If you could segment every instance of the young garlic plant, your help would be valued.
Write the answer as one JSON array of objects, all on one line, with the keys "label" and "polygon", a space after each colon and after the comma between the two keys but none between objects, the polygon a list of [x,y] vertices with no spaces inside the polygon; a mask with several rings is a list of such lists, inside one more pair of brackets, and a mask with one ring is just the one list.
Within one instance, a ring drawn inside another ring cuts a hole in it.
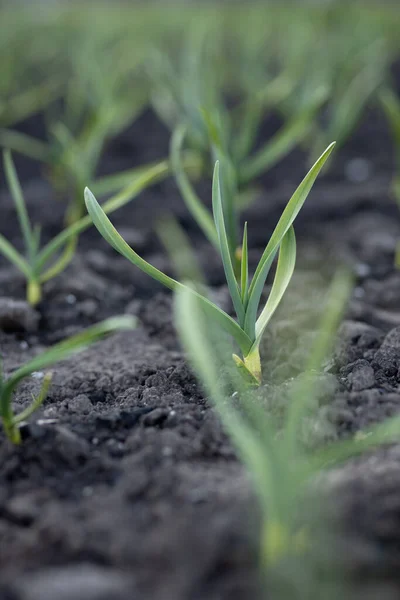
[{"label": "young garlic plant", "polygon": [[[0,252],[26,277],[27,301],[32,305],[38,304],[42,298],[42,288],[44,283],[60,274],[68,265],[74,257],[78,236],[92,225],[92,220],[86,215],[62,231],[45,245],[40,248],[40,226],[31,224],[28,214],[22,191],[10,152],[6,151],[3,156],[4,168],[8,184],[15,206],[25,247],[25,254],[18,252],[6,238],[0,234]],[[103,210],[108,214],[123,206],[135,197],[145,188],[166,177],[170,170],[168,163],[164,161],[149,167],[141,169],[128,185],[103,204]]]},{"label": "young garlic plant", "polygon": [[28,156],[45,164],[49,178],[54,187],[68,197],[69,205],[66,214],[66,224],[72,224],[84,214],[83,191],[85,184],[94,181],[98,164],[106,142],[136,120],[145,107],[147,99],[147,90],[143,84],[139,85],[135,78],[144,53],[144,48],[138,49],[134,59],[126,56],[127,50],[124,45],[124,40],[110,44],[101,35],[99,40],[93,35],[72,45],[68,54],[70,64],[64,65],[64,69],[69,69],[67,80],[64,84],[62,110],[59,115],[54,107],[45,116],[47,140],[43,141],[37,138],[9,128],[0,128],[0,144],[8,149]]},{"label": "young garlic plant", "polygon": [[[151,99],[155,110],[173,132],[171,143],[171,162],[183,200],[208,239],[210,218],[197,218],[207,212],[191,185],[180,158],[183,149],[196,153],[203,166],[203,173],[208,176],[212,172],[216,159],[221,163],[221,185],[226,204],[226,224],[231,245],[231,254],[235,272],[239,274],[240,267],[236,251],[240,252],[239,217],[244,204],[249,202],[254,196],[253,189],[257,177],[270,169],[301,142],[311,130],[316,114],[326,99],[326,89],[316,86],[308,101],[291,114],[278,131],[257,148],[256,139],[266,115],[277,109],[284,99],[293,92],[303,60],[304,51],[286,48],[284,63],[276,70],[276,60],[269,58],[270,64],[266,65],[261,40],[265,40],[265,29],[245,61],[247,43],[239,35],[235,42],[237,55],[234,65],[234,76],[227,76],[233,65],[221,63],[220,35],[216,35],[214,29],[222,24],[209,23],[207,27],[196,22],[191,29],[177,66],[163,53],[159,52],[150,69],[153,80]],[[225,97],[230,94],[240,99],[234,107],[228,107]],[[254,34],[254,24],[251,20],[251,27]]]},{"label": "young garlic plant", "polygon": [[111,318],[97,324],[74,336],[55,345],[34,358],[16,370],[6,378],[0,363],[0,416],[5,434],[12,443],[17,444],[21,443],[20,425],[25,421],[41,406],[47,395],[51,382],[51,373],[45,374],[39,394],[33,398],[32,403],[20,413],[14,414],[12,403],[13,394],[21,381],[35,372],[49,367],[85,349],[108,334],[122,330],[131,329],[136,325],[133,317],[124,316]]},{"label": "young garlic plant", "polygon": [[[242,375],[254,385],[259,385],[262,378],[259,348],[262,336],[271,318],[279,304],[290,281],[295,266],[296,244],[293,223],[308,195],[318,174],[334,148],[333,142],[315,163],[290,199],[267,245],[251,280],[248,267],[247,224],[244,228],[240,264],[240,282],[238,283],[232,262],[230,241],[226,225],[224,205],[221,190],[219,162],[215,164],[212,189],[213,219],[216,242],[222,261],[226,279],[235,312],[237,317],[237,322],[198,291],[192,291],[201,302],[207,313],[214,319],[232,336],[240,350],[241,356],[233,355],[234,360]],[[86,187],[85,194],[86,206],[95,226],[114,249],[147,274],[171,290],[186,289],[185,285],[166,275],[143,259],[127,244],[114,227],[90,190]],[[279,255],[277,267],[270,295],[258,318],[257,316],[265,282],[276,254],[279,250]]]},{"label": "young garlic plant", "polygon": [[[251,195],[251,188],[257,177],[277,163],[296,146],[310,130],[315,114],[325,98],[325,90],[317,91],[310,103],[258,151],[251,153],[251,145],[240,150],[239,155],[231,146],[231,138],[235,138],[235,129],[228,113],[220,106],[212,112],[202,111],[206,129],[208,147],[202,158],[203,168],[207,171],[217,159],[221,165],[221,185],[226,204],[226,225],[231,246],[230,250],[235,272],[239,274],[240,241],[238,236],[240,215],[243,205],[249,202],[247,196]],[[186,125],[179,125],[174,131],[171,140],[171,162],[180,191],[188,209],[196,220],[208,239],[210,239],[209,230],[210,217],[203,216],[209,213],[197,195],[183,166],[182,153],[189,131]],[[198,215],[203,215],[199,221]],[[246,138],[242,133],[241,138]]]},{"label": "young garlic plant", "polygon": [[[386,48],[381,39],[378,39],[354,53],[355,55],[346,57],[341,68],[331,69],[330,78],[331,76],[329,99],[325,108],[326,117],[325,124],[316,127],[310,136],[311,142],[310,160],[314,160],[325,146],[327,141],[333,137],[337,141],[338,147],[342,147],[350,137],[356,128],[371,99],[375,96],[385,76],[389,65]],[[298,104],[294,96],[293,100],[294,108]]]},{"label": "young garlic plant", "polygon": [[54,69],[55,56],[59,53],[61,45],[57,45],[48,33],[48,29],[37,23],[33,24],[31,18],[21,12],[16,16],[15,7],[8,6],[9,10],[2,6],[2,16],[0,24],[0,54],[3,58],[2,63],[2,75],[0,83],[0,127],[10,127],[42,111],[46,110],[55,99],[61,95],[62,85],[60,77],[61,69]]},{"label": "young garlic plant", "polygon": [[[189,359],[205,391],[216,407],[226,431],[231,438],[240,458],[249,471],[261,507],[260,562],[262,570],[270,574],[287,559],[293,556],[297,559],[306,556],[305,567],[312,573],[310,561],[316,540],[315,525],[324,529],[324,523],[314,523],[315,506],[310,495],[310,487],[321,473],[378,445],[397,441],[400,435],[400,418],[397,416],[365,432],[360,432],[352,439],[330,443],[314,450],[305,438],[304,429],[305,419],[316,418],[317,402],[316,379],[312,377],[329,354],[352,285],[347,275],[340,272],[334,279],[325,304],[322,323],[309,357],[306,370],[295,384],[290,392],[283,419],[262,407],[259,400],[230,366],[229,351],[199,299],[189,288],[177,288],[175,300],[175,316],[177,329]],[[300,584],[304,585],[307,573],[302,573]],[[235,403],[232,402],[231,391],[235,390]]]}]

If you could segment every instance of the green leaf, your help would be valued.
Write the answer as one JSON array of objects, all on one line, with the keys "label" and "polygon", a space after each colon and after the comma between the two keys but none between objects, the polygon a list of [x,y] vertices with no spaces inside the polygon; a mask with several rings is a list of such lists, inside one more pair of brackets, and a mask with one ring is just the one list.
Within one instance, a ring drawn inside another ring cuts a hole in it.
[{"label": "green leaf", "polygon": [[188,238],[184,230],[180,225],[177,220],[171,216],[162,219],[157,225],[156,230],[169,256],[175,271],[181,281],[190,281],[194,288],[203,284],[204,278],[191,246]]},{"label": "green leaf", "polygon": [[[187,287],[172,278],[164,274],[142,258],[127,244],[114,227],[89,189],[85,189],[85,201],[89,214],[92,219],[94,224],[103,237],[107,240],[110,245],[132,263],[161,284],[174,291],[180,288]],[[207,313],[217,320],[226,331],[236,340],[242,351],[246,352],[251,348],[251,341],[245,333],[233,319],[218,307],[206,298],[194,291],[192,291],[201,301],[203,306]]]},{"label": "green leaf", "polygon": [[78,235],[70,238],[66,245],[61,254],[53,264],[45,271],[39,276],[40,283],[43,283],[55,277],[63,271],[68,265],[72,260],[75,255],[76,248],[78,243]]},{"label": "green leaf", "polygon": [[[125,205],[150,185],[154,184],[164,178],[169,172],[169,166],[167,162],[163,161],[153,167],[151,167],[134,180],[133,182],[103,204],[102,209],[105,214],[109,214]],[[87,215],[71,225],[56,236],[42,249],[37,258],[36,267],[38,272],[42,271],[47,262],[52,258],[54,254],[64,246],[70,239],[75,237],[93,225],[91,217]]]},{"label": "green leaf", "polygon": [[310,471],[313,472],[323,469],[335,467],[339,464],[372,450],[379,446],[387,444],[398,443],[400,439],[400,417],[397,415],[390,418],[386,421],[366,431],[361,431],[356,434],[353,439],[340,441],[330,444],[309,457]]},{"label": "green leaf", "polygon": [[12,442],[17,444],[21,441],[17,424],[36,410],[44,400],[47,393],[51,378],[49,374],[45,376],[40,393],[24,411],[14,417],[12,407],[12,396],[15,389],[22,380],[37,370],[44,369],[83,350],[107,334],[134,327],[136,322],[133,317],[123,316],[108,319],[64,341],[60,342],[15,371],[1,386],[0,403],[0,413],[6,434]]},{"label": "green leaf", "polygon": [[36,256],[40,248],[41,233],[42,233],[41,225],[37,224],[35,224],[32,229],[33,239],[34,254],[36,258]]},{"label": "green leaf", "polygon": [[350,295],[352,281],[350,276],[347,272],[339,271],[335,276],[328,292],[326,304],[324,308],[319,332],[309,355],[305,371],[305,375],[294,389],[290,403],[288,404],[287,419],[284,436],[287,447],[288,456],[292,456],[298,452],[298,434],[301,424],[309,409],[314,404],[316,388],[315,380],[308,375],[320,369],[323,361],[327,356],[334,343],[336,334],[347,302]]},{"label": "green leaf", "polygon": [[48,106],[56,97],[60,95],[61,89],[61,80],[55,81],[53,76],[49,82],[42,82],[36,86],[31,86],[26,90],[10,99],[8,109],[5,113],[1,115],[1,120],[3,124],[9,126],[14,125]]},{"label": "green leaf", "polygon": [[394,91],[391,88],[387,87],[380,91],[379,96],[380,102],[385,112],[387,118],[390,124],[392,134],[396,144],[396,146],[400,146],[400,99]]},{"label": "green leaf", "polygon": [[256,340],[255,345],[259,346],[263,334],[267,326],[275,311],[279,305],[292,277],[294,271],[296,258],[296,239],[292,225],[284,237],[280,246],[279,253],[278,264],[271,291],[266,304],[259,317],[256,323]]},{"label": "green leaf", "polygon": [[93,326],[74,336],[55,345],[30,361],[25,365],[16,370],[5,382],[1,399],[1,413],[3,417],[8,412],[12,393],[21,380],[30,375],[36,371],[47,368],[62,360],[67,358],[74,354],[83,350],[106,335],[121,330],[130,329],[135,326],[136,320],[132,317],[124,316],[111,318]]},{"label": "green leaf", "polygon": [[234,139],[234,156],[239,160],[245,159],[251,148],[255,140],[260,123],[267,110],[280,104],[289,94],[293,89],[295,78],[289,78],[286,73],[281,73],[273,80],[268,82],[255,96],[251,95],[243,104],[238,107],[240,114],[240,128]]},{"label": "green leaf", "polygon": [[120,190],[130,184],[139,177],[146,173],[149,168],[152,169],[159,165],[159,161],[155,161],[149,164],[142,165],[129,169],[97,178],[90,184],[94,194],[98,196],[104,196],[108,194],[114,193],[118,190]]},{"label": "green leaf", "polygon": [[15,249],[8,241],[4,236],[0,234],[0,253],[2,254],[20,270],[28,279],[32,277],[32,270],[29,264],[24,257],[20,254]]},{"label": "green leaf", "polygon": [[[380,92],[379,96],[380,102],[385,112],[385,114],[390,126],[391,132],[395,146],[397,161],[398,162],[397,167],[400,171],[400,99],[394,91],[391,88],[387,87]],[[399,185],[398,180],[395,179],[394,186],[394,190],[396,199],[400,204],[400,194],[398,190]]]},{"label": "green leaf", "polygon": [[27,211],[22,191],[13,160],[12,159],[11,152],[8,150],[3,152],[3,162],[7,181],[16,209],[27,252],[29,264],[33,267],[35,258],[35,250],[36,246],[35,239]]},{"label": "green leaf", "polygon": [[187,175],[183,166],[182,153],[183,142],[186,134],[186,127],[182,125],[175,130],[172,136],[170,153],[171,157],[171,165],[181,194],[189,211],[211,244],[218,249],[218,239],[213,220],[211,215],[194,190]]},{"label": "green leaf", "polygon": [[372,65],[368,63],[364,69],[360,71],[348,85],[337,105],[331,120],[328,133],[336,138],[340,145],[347,138],[353,130],[362,113],[365,106],[370,98],[382,81],[383,76],[385,72],[383,68],[377,68],[377,65]]},{"label": "green leaf", "polygon": [[228,239],[231,257],[235,267],[239,267],[235,261],[235,253],[237,249],[238,241],[238,217],[236,205],[238,191],[237,186],[237,174],[236,169],[232,162],[229,152],[225,132],[230,131],[228,120],[229,113],[225,111],[215,111],[214,115],[204,109],[202,111],[206,125],[211,149],[211,157],[214,162],[219,162],[220,166],[220,183],[224,221]]},{"label": "green leaf", "polygon": [[148,275],[171,290],[175,289],[178,282],[163,273],[138,255],[125,241],[112,224],[90,190],[85,187],[85,201],[88,212],[95,226],[101,234],[112,247],[138,267]]},{"label": "green leaf", "polygon": [[326,99],[326,94],[324,90],[324,93],[319,93],[315,99],[309,104],[297,115],[286,124],[267,142],[265,146],[258,151],[256,155],[252,157],[245,162],[240,170],[240,180],[242,184],[248,183],[260,174],[273,166],[294,148],[305,136],[309,131],[317,111]]},{"label": "green leaf", "polygon": [[50,151],[46,143],[40,141],[32,137],[17,131],[5,129],[0,129],[0,145],[4,147],[39,161],[46,162],[50,162]]},{"label": "green leaf", "polygon": [[245,222],[244,227],[240,261],[241,261],[241,298],[245,308],[247,304],[248,294],[248,250],[247,227],[247,222]]},{"label": "green leaf", "polygon": [[28,419],[43,403],[47,396],[51,383],[52,377],[52,373],[46,373],[44,376],[42,385],[39,393],[37,397],[32,396],[34,401],[25,409],[16,415],[13,416],[12,421],[14,426]]},{"label": "green leaf", "polygon": [[226,232],[222,202],[219,175],[219,162],[217,161],[214,168],[212,197],[214,218],[216,229],[218,234],[219,246],[223,263],[226,279],[232,300],[240,325],[243,325],[245,313],[238,285],[236,279],[231,258],[230,246]]},{"label": "green leaf", "polygon": [[311,168],[292,196],[285,208],[262,256],[258,265],[250,286],[249,293],[249,299],[245,318],[244,329],[251,339],[255,339],[255,329],[257,312],[262,292],[267,275],[275,255],[283,238],[293,223],[304,203],[321,169],[333,150],[336,142],[332,142]]},{"label": "green leaf", "polygon": [[[225,428],[238,449],[242,459],[251,471],[257,490],[264,505],[270,505],[270,501],[275,489],[273,485],[273,458],[264,451],[263,442],[254,433],[252,429],[236,411],[232,404],[231,399],[227,399],[221,388],[220,379],[220,374],[218,366],[221,362],[220,336],[212,334],[212,329],[209,322],[204,318],[198,298],[187,288],[180,288],[177,292],[175,298],[175,318],[177,330],[197,374],[216,406],[221,416]],[[273,432],[269,431],[270,435],[269,440],[273,440]],[[267,417],[264,424],[267,429]]]}]

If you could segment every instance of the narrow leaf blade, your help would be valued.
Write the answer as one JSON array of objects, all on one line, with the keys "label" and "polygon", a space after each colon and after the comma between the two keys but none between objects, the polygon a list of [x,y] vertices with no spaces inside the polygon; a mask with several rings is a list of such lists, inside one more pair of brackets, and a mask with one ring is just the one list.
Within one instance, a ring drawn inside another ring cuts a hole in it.
[{"label": "narrow leaf blade", "polygon": [[261,173],[269,169],[292,150],[309,132],[316,113],[326,99],[327,93],[324,91],[318,94],[309,105],[280,129],[266,144],[257,154],[245,162],[241,171],[241,183],[247,183],[256,177]]},{"label": "narrow leaf blade", "polygon": [[246,314],[244,328],[247,333],[251,336],[255,330],[256,319],[258,307],[266,278],[274,257],[283,238],[293,223],[304,203],[320,171],[332,152],[336,142],[332,142],[311,168],[292,196],[285,208],[260,260],[250,286],[249,293],[249,299]]},{"label": "narrow leaf blade", "polygon": [[12,431],[13,425],[13,416],[11,403],[12,395],[19,382],[36,371],[47,368],[62,360],[67,358],[74,354],[83,350],[106,335],[113,332],[133,328],[136,322],[133,317],[123,316],[108,319],[70,338],[55,345],[30,361],[18,369],[10,376],[2,387],[0,399],[0,413],[2,417],[5,428]]},{"label": "narrow leaf blade", "polygon": [[224,268],[225,275],[232,300],[240,324],[242,324],[244,319],[245,313],[238,285],[236,279],[232,263],[230,247],[226,231],[223,210],[219,174],[219,162],[217,161],[215,165],[213,180],[212,198],[214,219],[219,241],[219,245]]},{"label": "narrow leaf blade", "polygon": [[16,208],[17,214],[24,240],[27,253],[29,258],[29,262],[33,264],[35,253],[35,240],[26,207],[22,191],[11,153],[9,150],[3,152],[3,161],[7,182],[9,188]]},{"label": "narrow leaf blade", "polygon": [[292,399],[288,404],[287,418],[284,437],[288,455],[291,456],[298,451],[298,434],[302,422],[305,416],[314,403],[316,388],[315,380],[306,375],[321,368],[321,364],[331,349],[335,340],[336,332],[341,320],[347,302],[350,295],[352,281],[350,276],[347,272],[339,271],[335,276],[327,294],[327,300],[324,309],[318,334],[310,352],[305,371],[305,375],[293,391]]},{"label": "narrow leaf blade", "polygon": [[28,279],[32,277],[32,271],[29,264],[26,260],[8,241],[4,236],[0,234],[0,253],[2,254],[20,270],[25,276]]},{"label": "narrow leaf blade", "polygon": [[[137,196],[138,194],[149,186],[158,182],[167,176],[170,170],[169,164],[163,161],[158,164],[145,170],[142,174],[133,180],[129,185],[107,201],[101,206],[105,214],[109,214],[125,205]],[[37,258],[36,265],[36,269],[40,272],[55,253],[59,250],[72,238],[83,232],[92,226],[93,222],[89,214],[65,229],[52,239],[47,245],[43,247]]]},{"label": "narrow leaf blade", "polygon": [[[114,227],[91,192],[86,187],[85,194],[85,200],[88,211],[97,229],[110,245],[132,263],[161,284],[172,290],[187,287],[177,281],[161,272],[142,258],[127,244]],[[251,347],[251,341],[236,322],[228,315],[218,307],[207,299],[193,291],[201,301],[207,313],[211,315],[231,334],[244,352]]]},{"label": "narrow leaf blade", "polygon": [[[187,288],[178,290],[175,299],[175,316],[176,324],[180,337],[199,378],[206,390],[210,394],[223,421],[224,426],[234,442],[243,460],[250,470],[262,502],[266,505],[270,504],[271,496],[274,492],[272,467],[271,462],[273,458],[264,452],[263,442],[255,435],[251,428],[228,401],[221,388],[218,365],[221,361],[220,352],[216,352],[217,339],[210,336],[210,325],[202,313],[200,304],[194,295]],[[267,426],[267,420],[262,424]]]},{"label": "narrow leaf blade", "polygon": [[243,238],[242,242],[241,255],[241,296],[243,304],[246,308],[248,297],[248,246],[247,225],[247,221],[244,226]]},{"label": "narrow leaf blade", "polygon": [[113,248],[148,275],[170,289],[175,289],[177,282],[173,279],[163,273],[139,256],[125,241],[112,224],[90,190],[85,187],[85,201],[88,212],[95,226],[100,233]]},{"label": "narrow leaf blade", "polygon": [[288,231],[284,237],[280,246],[279,253],[278,264],[271,291],[266,304],[261,314],[256,323],[256,344],[259,345],[262,336],[267,326],[275,311],[279,305],[292,277],[294,271],[296,258],[296,240],[293,227],[290,227]]},{"label": "narrow leaf blade", "polygon": [[211,215],[198,196],[192,186],[183,166],[182,153],[182,148],[186,132],[186,126],[179,126],[175,131],[172,137],[170,153],[171,157],[171,165],[181,194],[189,211],[211,244],[218,249],[218,239],[213,220]]}]

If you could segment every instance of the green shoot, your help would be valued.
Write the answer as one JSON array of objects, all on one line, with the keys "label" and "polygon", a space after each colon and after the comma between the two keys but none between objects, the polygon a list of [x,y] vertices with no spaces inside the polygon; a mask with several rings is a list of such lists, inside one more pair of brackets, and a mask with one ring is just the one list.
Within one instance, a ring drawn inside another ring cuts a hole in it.
[{"label": "green shoot", "polygon": [[[310,485],[323,470],[333,467],[378,445],[398,440],[400,433],[400,418],[396,417],[350,440],[336,442],[312,451],[302,431],[305,418],[318,409],[315,405],[315,383],[310,376],[315,369],[319,369],[331,350],[351,287],[350,278],[344,273],[340,273],[335,277],[329,292],[319,334],[309,356],[308,366],[299,383],[295,383],[289,396],[283,425],[275,414],[267,412],[229,365],[229,349],[224,344],[220,332],[216,331],[197,296],[187,288],[177,288],[175,304],[176,325],[188,357],[206,392],[214,403],[225,427],[240,457],[249,471],[261,506],[263,520],[260,538],[261,568],[271,570],[282,560],[294,554],[305,554],[313,542],[313,535],[307,525],[307,518],[312,519],[312,509],[305,513],[299,510],[300,503],[307,498],[308,506],[312,499],[307,494],[310,490]],[[237,399],[234,404],[231,399],[232,389],[236,392]]]},{"label": "green shoot", "polygon": [[[382,108],[383,107],[387,120],[389,124],[395,147],[396,167],[396,173],[393,179],[392,189],[394,197],[399,207],[400,207],[400,97],[391,88],[387,87],[381,90],[379,97]],[[400,268],[400,243],[398,243],[396,251],[395,262],[397,268]]]},{"label": "green shoot", "polygon": [[33,397],[32,403],[20,413],[14,414],[12,406],[12,397],[19,383],[33,373],[49,367],[85,349],[108,334],[118,331],[133,328],[136,320],[129,316],[111,318],[97,324],[74,336],[55,345],[16,370],[7,378],[0,367],[0,415],[5,433],[12,443],[17,444],[21,443],[20,424],[27,419],[41,406],[47,395],[51,382],[51,373],[46,373],[43,378],[41,389],[37,397]]},{"label": "green shoot", "polygon": [[351,79],[344,81],[342,86],[332,90],[332,96],[328,102],[329,120],[327,126],[316,132],[315,141],[311,149],[311,160],[320,153],[321,149],[325,146],[325,142],[334,136],[340,146],[348,140],[358,123],[370,99],[377,91],[381,84],[385,72],[380,44],[376,44],[370,49],[364,49],[363,57],[366,64],[358,69]]},{"label": "green shoot", "polygon": [[[101,155],[106,142],[117,134],[138,117],[144,108],[147,97],[147,91],[144,85],[132,86],[133,78],[144,55],[143,48],[127,61],[125,54],[127,50],[125,41],[91,34],[83,36],[70,47],[64,69],[69,68],[68,76],[63,82],[62,92],[63,102],[54,106],[46,113],[47,141],[43,141],[28,135],[7,128],[0,129],[0,144],[8,149],[19,152],[47,164],[47,171],[53,185],[71,200],[66,215],[66,223],[70,224],[79,219],[84,213],[83,190],[86,183],[93,182]],[[60,106],[62,110],[61,114],[57,114]]]},{"label": "green shoot", "polygon": [[[234,339],[243,357],[234,354],[234,361],[243,375],[255,385],[260,385],[262,377],[259,348],[262,335],[280,302],[290,281],[295,265],[296,247],[293,223],[306,199],[320,171],[334,148],[333,142],[321,156],[303,180],[288,203],[266,247],[251,281],[248,277],[247,234],[247,226],[244,233],[244,245],[241,257],[241,268],[242,280],[238,285],[231,256],[231,250],[227,233],[221,187],[219,162],[215,163],[212,190],[213,220],[226,279],[237,318],[237,322],[200,293],[192,291],[200,300],[206,312],[222,326]],[[186,289],[185,285],[166,275],[144,260],[127,244],[114,227],[90,190],[86,187],[85,200],[88,212],[99,232],[114,249],[147,274],[171,290]],[[279,251],[278,263],[270,295],[259,317],[257,317],[263,289],[273,260]]]},{"label": "green shoot", "polygon": [[[232,82],[229,77],[230,64],[220,64],[217,50],[219,42],[211,22],[208,27],[196,26],[190,29],[188,36],[184,36],[185,45],[175,63],[167,56],[159,52],[149,69],[153,84],[152,103],[156,111],[173,132],[171,146],[171,162],[180,192],[189,210],[209,241],[218,249],[212,217],[197,195],[184,171],[180,157],[183,149],[189,149],[197,153],[203,165],[203,174],[210,174],[217,159],[221,165],[221,182],[227,233],[235,276],[240,278],[240,265],[235,253],[240,252],[239,219],[241,208],[240,198],[249,191],[255,179],[276,164],[311,132],[316,114],[327,99],[327,88],[319,85],[307,104],[297,109],[284,123],[277,133],[257,148],[257,136],[266,115],[277,109],[282,101],[293,92],[299,68],[298,51],[285,49],[285,64],[277,74],[275,61],[271,58],[266,66],[260,46],[264,43],[266,32],[257,31],[256,43],[246,48],[248,41],[240,38]],[[236,100],[234,106],[228,107],[225,99],[233,93]],[[254,31],[258,24],[256,19],[251,19],[250,28]],[[273,29],[268,33],[273,36]]]},{"label": "green shoot", "polygon": [[[31,225],[22,192],[10,151],[6,151],[3,156],[6,178],[15,205],[25,247],[25,254],[18,252],[6,238],[0,234],[0,251],[25,277],[27,284],[27,301],[32,305],[38,304],[42,298],[42,288],[44,283],[60,274],[68,265],[74,257],[78,236],[92,225],[92,220],[86,215],[62,231],[45,245],[40,248],[40,227]],[[168,162],[162,162],[145,169],[141,169],[127,186],[103,204],[103,210],[108,214],[125,205],[147,187],[163,179],[171,171]]]}]

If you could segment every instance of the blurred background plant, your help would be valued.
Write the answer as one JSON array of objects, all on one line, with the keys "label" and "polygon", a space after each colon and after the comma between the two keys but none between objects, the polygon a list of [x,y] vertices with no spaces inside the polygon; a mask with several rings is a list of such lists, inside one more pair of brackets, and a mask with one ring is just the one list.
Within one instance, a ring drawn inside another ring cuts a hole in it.
[{"label": "blurred background plant", "polygon": [[[345,6],[340,0],[319,5],[250,5],[170,5],[166,8],[138,5],[104,5],[95,8],[88,3],[77,6],[62,3],[4,4],[0,26],[3,62],[0,89],[0,144],[44,163],[48,175],[56,190],[69,200],[68,223],[81,215],[83,186],[94,184],[106,144],[127,128],[150,106],[172,132],[180,125],[186,129],[182,145],[196,152],[201,159],[204,175],[211,175],[215,160],[224,161],[234,176],[238,212],[249,199],[256,180],[299,145],[314,159],[333,138],[340,144],[345,143],[384,79],[398,52],[396,37],[398,18],[389,5],[359,9],[356,4]],[[101,184],[105,192],[114,191],[136,174],[134,169]],[[42,115],[42,131],[31,133],[23,123],[39,111]],[[278,123],[274,133],[265,138],[265,122],[271,119]]]},{"label": "blurred background plant", "polygon": [[336,598],[328,593],[343,593],[345,584],[344,575],[335,569],[337,547],[341,532],[340,521],[329,519],[321,504],[323,497],[321,484],[326,486],[324,479],[329,471],[350,459],[363,454],[383,444],[389,444],[398,440],[400,433],[400,419],[397,415],[352,437],[323,444],[313,438],[312,431],[318,430],[318,386],[322,381],[315,375],[322,372],[335,345],[336,335],[351,288],[351,280],[346,272],[337,272],[325,298],[322,318],[303,373],[291,383],[283,411],[277,415],[268,404],[268,386],[264,392],[264,397],[245,386],[242,379],[230,364],[230,348],[220,330],[212,325],[196,296],[187,289],[178,288],[175,298],[175,317],[182,344],[207,396],[214,405],[230,438],[249,474],[260,506],[261,522],[259,530],[259,555],[262,579],[269,589],[274,586],[279,598]]}]

